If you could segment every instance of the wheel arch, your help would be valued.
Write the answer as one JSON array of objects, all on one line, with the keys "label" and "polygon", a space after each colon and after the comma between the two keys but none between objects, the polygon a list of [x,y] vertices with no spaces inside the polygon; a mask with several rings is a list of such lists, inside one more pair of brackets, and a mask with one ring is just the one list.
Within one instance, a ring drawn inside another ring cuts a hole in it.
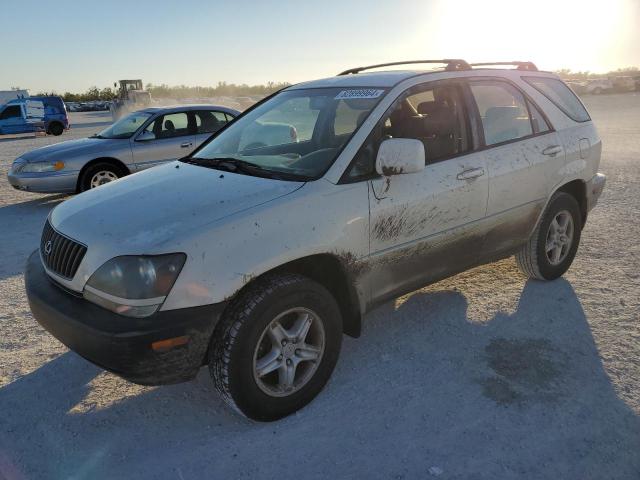
[{"label": "wheel arch", "polygon": [[581,215],[582,227],[585,225],[587,218],[588,206],[588,202],[586,194],[586,182],[581,179],[575,179],[560,186],[554,191],[554,195],[557,192],[563,192],[573,196],[578,203]]},{"label": "wheel arch", "polygon": [[64,132],[64,124],[62,121],[55,119],[54,120],[50,120],[46,122],[45,129],[46,133],[50,134],[50,129],[52,125],[57,124],[59,124],[63,129]]},{"label": "wheel arch", "polygon": [[78,175],[76,186],[76,191],[80,192],[82,178],[87,169],[94,165],[98,163],[109,163],[119,168],[123,172],[125,176],[130,174],[131,172],[125,163],[118,159],[113,157],[100,157],[92,160],[86,163],[81,169]]},{"label": "wheel arch", "polygon": [[236,296],[258,279],[265,275],[277,273],[296,273],[307,277],[323,285],[335,298],[341,311],[343,322],[343,333],[355,338],[359,337],[361,332],[361,319],[362,315],[360,297],[356,288],[354,279],[346,264],[338,255],[328,254],[316,254],[290,261],[286,263],[264,272],[246,284],[233,295]]}]

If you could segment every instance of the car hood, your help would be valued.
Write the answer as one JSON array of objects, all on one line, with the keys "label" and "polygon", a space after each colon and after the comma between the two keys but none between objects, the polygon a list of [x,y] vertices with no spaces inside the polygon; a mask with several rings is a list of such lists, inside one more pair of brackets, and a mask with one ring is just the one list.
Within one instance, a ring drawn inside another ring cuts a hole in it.
[{"label": "car hood", "polygon": [[53,227],[60,232],[87,245],[91,249],[103,246],[105,250],[113,251],[116,247],[123,254],[153,253],[167,244],[174,246],[191,233],[205,225],[288,194],[300,188],[305,183],[276,180],[231,173],[178,162],[171,162],[124,178],[78,195],[62,203],[53,210],[50,217]]},{"label": "car hood", "polygon": [[49,145],[35,149],[20,156],[27,161],[42,161],[63,158],[69,158],[70,156],[88,154],[104,151],[116,146],[122,146],[123,142],[128,142],[128,139],[110,139],[85,138],[81,139],[71,140]]}]

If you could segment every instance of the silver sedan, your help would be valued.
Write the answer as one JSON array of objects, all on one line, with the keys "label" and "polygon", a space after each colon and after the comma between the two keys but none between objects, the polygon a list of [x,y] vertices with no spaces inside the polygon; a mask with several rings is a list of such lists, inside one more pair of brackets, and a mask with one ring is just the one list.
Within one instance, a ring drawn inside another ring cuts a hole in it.
[{"label": "silver sedan", "polygon": [[64,142],[39,148],[25,154],[15,160],[8,174],[9,183],[17,189],[33,192],[48,193],[66,193],[81,192],[155,165],[187,156],[197,147],[241,112],[229,108],[209,105],[183,105],[173,107],[149,108],[132,113],[92,137]]}]

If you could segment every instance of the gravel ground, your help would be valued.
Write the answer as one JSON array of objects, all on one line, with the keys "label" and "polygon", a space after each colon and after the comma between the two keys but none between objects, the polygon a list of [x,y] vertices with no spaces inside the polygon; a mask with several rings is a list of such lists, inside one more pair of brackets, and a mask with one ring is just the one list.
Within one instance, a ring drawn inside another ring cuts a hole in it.
[{"label": "gravel ground", "polygon": [[0,479],[92,478],[329,478],[406,479],[438,477],[448,479],[546,478],[551,479],[640,479],[640,222],[640,94],[588,97],[587,102],[604,142],[601,170],[608,175],[608,185],[585,229],[576,261],[564,278],[548,283],[525,281],[511,259],[467,272],[394,301],[367,315],[363,336],[357,340],[345,338],[342,355],[331,382],[316,400],[298,414],[273,424],[253,423],[230,412],[214,392],[205,368],[193,383],[157,388],[135,386],[95,367],[68,350],[41,329],[30,314],[23,288],[23,266],[28,253],[37,247],[41,228],[48,211],[65,197],[34,195],[11,190],[5,177],[13,158],[35,146],[86,136],[100,129],[109,118],[101,113],[72,114],[73,129],[64,136],[0,140]]}]

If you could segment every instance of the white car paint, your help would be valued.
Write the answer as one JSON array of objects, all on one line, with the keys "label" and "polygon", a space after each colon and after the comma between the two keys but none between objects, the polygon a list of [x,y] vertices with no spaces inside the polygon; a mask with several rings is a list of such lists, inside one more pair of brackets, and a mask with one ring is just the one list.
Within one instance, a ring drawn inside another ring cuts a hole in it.
[{"label": "white car paint", "polygon": [[[64,202],[53,211],[50,223],[60,232],[89,246],[76,276],[70,281],[47,272],[71,290],[82,292],[90,275],[108,259],[122,255],[186,252],[188,260],[160,310],[169,310],[223,302],[258,275],[288,262],[316,254],[330,254],[342,261],[354,284],[361,314],[387,298],[465,269],[510,254],[527,240],[555,189],[573,180],[593,184],[600,158],[600,140],[591,121],[580,123],[571,120],[553,103],[520,77],[529,76],[558,77],[549,73],[528,71],[476,69],[468,71],[444,72],[400,71],[343,76],[296,85],[289,89],[336,87],[376,87],[389,89],[320,180],[305,183],[263,179],[175,162],[104,186]],[[340,183],[341,177],[365,139],[391,104],[408,88],[427,82],[453,78],[499,78],[511,82],[528,95],[545,113],[556,131],[491,148],[480,149],[431,165],[416,173],[380,177],[354,183]],[[385,222],[395,226],[396,232],[381,229]],[[550,146],[555,150],[553,155],[542,154]]]}]

